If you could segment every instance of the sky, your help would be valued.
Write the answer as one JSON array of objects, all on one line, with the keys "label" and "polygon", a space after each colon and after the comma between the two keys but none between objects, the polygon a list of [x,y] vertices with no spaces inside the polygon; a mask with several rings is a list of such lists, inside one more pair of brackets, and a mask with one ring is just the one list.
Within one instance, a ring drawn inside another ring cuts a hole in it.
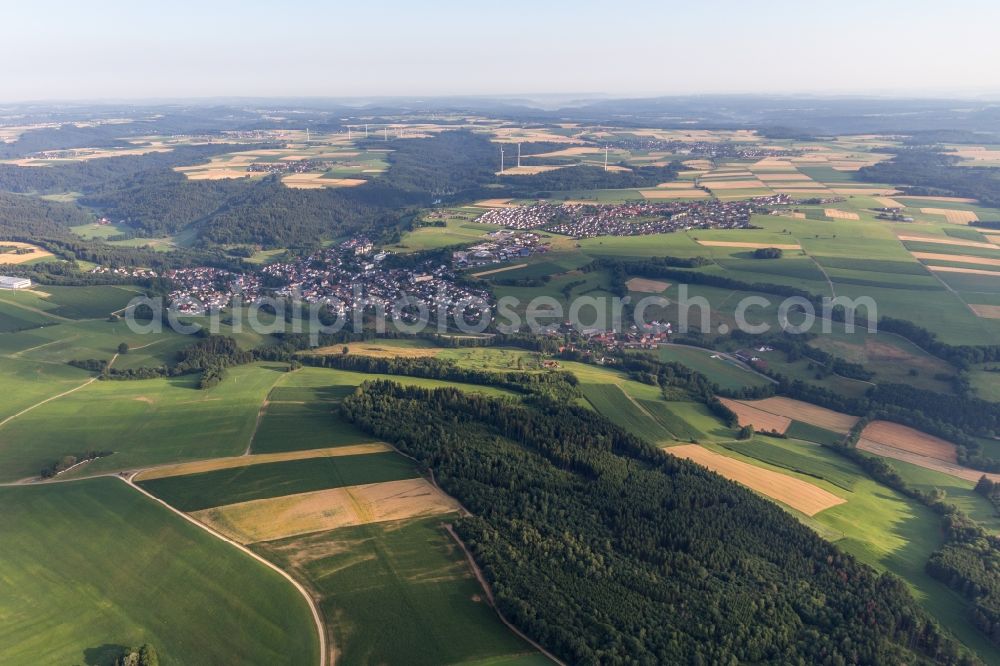
[{"label": "sky", "polygon": [[636,96],[711,93],[786,93],[987,96],[1000,98],[1000,4],[992,0],[846,0],[819,2],[772,0],[607,1],[510,0],[500,3],[371,0],[367,2],[226,0],[90,0],[18,0],[4,8],[5,28],[0,44],[0,101],[225,97],[322,97],[581,94]]}]

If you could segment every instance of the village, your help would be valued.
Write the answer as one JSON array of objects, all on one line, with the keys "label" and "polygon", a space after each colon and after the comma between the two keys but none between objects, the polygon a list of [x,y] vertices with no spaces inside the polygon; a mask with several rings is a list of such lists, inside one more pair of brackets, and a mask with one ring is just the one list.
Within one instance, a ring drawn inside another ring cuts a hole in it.
[{"label": "village", "polygon": [[711,199],[699,201],[647,202],[634,202],[601,205],[570,203],[557,204],[543,203],[519,207],[490,209],[477,218],[476,222],[520,230],[539,229],[576,238],[589,238],[599,236],[630,236],[668,233],[681,230],[717,228],[724,229],[749,228],[751,214],[768,214],[773,206],[792,204],[792,198],[784,193],[744,200],[726,201]]},{"label": "village", "polygon": [[487,240],[452,253],[452,260],[455,267],[461,269],[502,262],[518,258],[525,258],[533,255],[548,252],[550,244],[542,241],[542,236],[532,232],[524,232],[499,230],[486,234]]}]

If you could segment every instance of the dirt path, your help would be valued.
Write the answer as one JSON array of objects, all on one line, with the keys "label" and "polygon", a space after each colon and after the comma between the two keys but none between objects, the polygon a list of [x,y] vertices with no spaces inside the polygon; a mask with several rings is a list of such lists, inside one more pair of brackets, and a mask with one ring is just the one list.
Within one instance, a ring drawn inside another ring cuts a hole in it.
[{"label": "dirt path", "polygon": [[445,529],[461,549],[465,555],[468,563],[483,590],[489,604],[493,609],[498,617],[509,630],[529,644],[553,662],[565,666],[565,663],[523,633],[505,618],[503,614],[497,609],[492,591],[481,570],[468,549],[450,524],[444,524]]},{"label": "dirt path", "polygon": [[97,381],[98,377],[93,377],[82,384],[74,388],[53,396],[34,404],[7,418],[0,422],[0,428],[16,418],[21,416],[26,413],[49,402],[73,393],[84,388],[94,382]]},{"label": "dirt path", "polygon": [[116,476],[131,487],[187,521],[211,534],[215,537],[231,545],[276,572],[292,584],[299,592],[307,602],[311,611],[319,638],[320,648],[320,666],[332,666],[335,662],[334,645],[328,648],[334,656],[328,658],[327,636],[326,629],[318,610],[315,601],[302,584],[293,578],[290,574],[251,550],[182,512],[133,483],[134,473],[127,478],[120,476]]},{"label": "dirt path", "polygon": [[[18,417],[28,412],[49,402],[73,393],[84,388],[99,379],[99,376],[95,376],[78,386],[74,388],[53,396],[34,404],[7,418],[0,422],[0,429],[9,422]],[[119,355],[116,353],[108,364],[108,368],[112,367]]]},{"label": "dirt path", "polygon": [[815,258],[810,255],[807,255],[824,277],[827,282],[831,292],[831,296],[836,299],[836,293],[834,285],[831,279],[825,269]]},{"label": "dirt path", "polygon": [[262,420],[266,412],[270,402],[266,397],[259,408],[254,427],[243,455],[250,456],[253,443]]}]

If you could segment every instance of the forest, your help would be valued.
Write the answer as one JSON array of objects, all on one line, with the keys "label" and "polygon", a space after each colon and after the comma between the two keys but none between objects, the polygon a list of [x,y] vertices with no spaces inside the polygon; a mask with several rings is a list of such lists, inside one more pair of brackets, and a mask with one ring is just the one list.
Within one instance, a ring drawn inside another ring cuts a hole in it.
[{"label": "forest", "polygon": [[373,435],[390,442],[432,472],[441,486],[475,515],[458,521],[456,529],[481,565],[503,614],[530,636],[569,663],[865,663],[954,664],[975,663],[922,612],[899,580],[861,565],[766,500],[691,463],[667,455],[621,430],[591,410],[548,403],[527,406],[464,394],[456,389],[422,390],[379,381],[366,384],[342,403],[343,414]]},{"label": "forest", "polygon": [[976,198],[982,205],[995,207],[1000,206],[1000,169],[985,167],[974,167],[956,166],[958,159],[928,147],[915,147],[897,152],[892,160],[859,169],[856,178],[862,181],[880,183],[890,183],[907,186],[907,195],[943,195]]}]

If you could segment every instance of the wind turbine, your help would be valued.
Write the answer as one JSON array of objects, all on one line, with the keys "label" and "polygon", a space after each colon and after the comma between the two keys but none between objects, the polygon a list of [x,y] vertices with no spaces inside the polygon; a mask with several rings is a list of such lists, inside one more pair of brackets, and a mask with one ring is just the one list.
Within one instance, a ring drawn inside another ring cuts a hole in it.
[{"label": "wind turbine", "polygon": [[504,150],[502,144],[500,147],[500,174],[502,175],[504,171]]},{"label": "wind turbine", "polygon": [[604,171],[606,172],[608,169],[608,161],[609,147],[607,144],[605,150]]},{"label": "wind turbine", "polygon": [[521,145],[520,141],[517,145],[517,167],[520,168],[521,166]]},{"label": "wind turbine", "polygon": [[365,126],[365,138],[368,139],[368,123],[366,123]]}]

